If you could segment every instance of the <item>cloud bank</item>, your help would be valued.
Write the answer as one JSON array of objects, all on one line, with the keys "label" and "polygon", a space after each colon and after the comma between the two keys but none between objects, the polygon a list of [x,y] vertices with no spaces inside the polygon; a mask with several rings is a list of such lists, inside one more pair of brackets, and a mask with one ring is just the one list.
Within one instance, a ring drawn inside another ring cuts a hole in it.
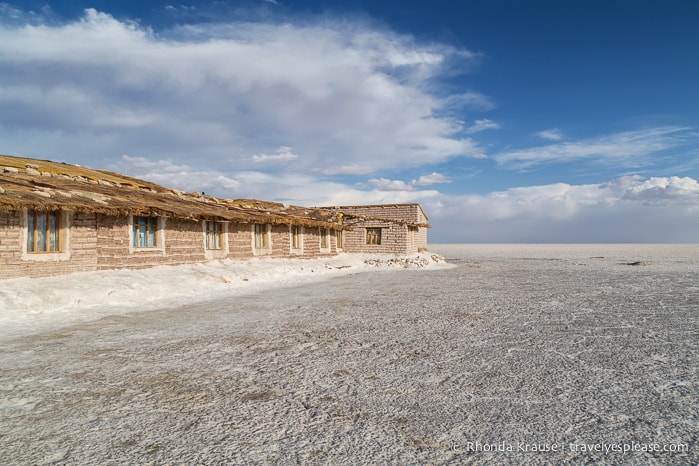
[{"label": "cloud bank", "polygon": [[426,210],[431,213],[430,222],[440,230],[440,242],[601,242],[609,243],[624,242],[698,242],[699,236],[699,182],[689,177],[657,177],[645,178],[636,175],[617,178],[600,184],[573,185],[562,183],[508,189],[483,195],[443,196],[424,200]]},{"label": "cloud bank", "polygon": [[[364,25],[319,20],[303,24],[227,23],[183,26],[160,32],[90,9],[79,20],[63,24],[5,22],[0,27],[0,107],[14,110],[0,114],[0,137],[13,153],[68,157],[82,163],[100,157],[130,156],[172,160],[178,163],[197,157],[201,165],[225,171],[249,169],[259,162],[294,161],[297,168],[328,173],[366,173],[397,166],[415,166],[459,156],[481,156],[483,150],[465,135],[463,122],[439,114],[460,99],[461,108],[482,104],[481,99],[432,95],[429,90],[442,71],[457,64],[466,66],[476,59],[472,53],[446,45],[418,43],[410,37]],[[274,153],[281,147],[293,148],[294,154]]]}]

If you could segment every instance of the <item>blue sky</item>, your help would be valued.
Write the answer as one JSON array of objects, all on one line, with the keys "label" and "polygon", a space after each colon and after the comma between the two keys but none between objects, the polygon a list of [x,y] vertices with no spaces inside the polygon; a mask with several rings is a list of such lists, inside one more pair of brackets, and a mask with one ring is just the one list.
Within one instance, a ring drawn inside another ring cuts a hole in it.
[{"label": "blue sky", "polygon": [[684,1],[513,1],[258,1],[139,2],[123,1],[0,2],[0,153],[27,156],[114,170],[182,189],[230,198],[245,197],[308,205],[421,202],[431,221],[430,242],[699,242],[699,3]]}]

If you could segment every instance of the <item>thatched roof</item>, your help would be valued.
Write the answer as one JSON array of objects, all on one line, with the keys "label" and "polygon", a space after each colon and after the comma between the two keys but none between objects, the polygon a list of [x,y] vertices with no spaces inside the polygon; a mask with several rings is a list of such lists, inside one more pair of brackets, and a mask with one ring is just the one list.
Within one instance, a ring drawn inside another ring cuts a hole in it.
[{"label": "thatched roof", "polygon": [[338,229],[348,229],[339,223],[335,214],[325,209],[300,207],[270,202],[244,199],[228,200],[166,188],[150,182],[103,170],[94,170],[75,165],[25,158],[0,155],[0,210],[13,210],[27,208],[43,210],[67,209],[79,212],[88,212],[112,215],[154,215],[197,220],[220,220],[247,223],[293,224]]},{"label": "thatched roof", "polygon": [[396,218],[389,216],[377,217],[379,216],[370,216],[358,213],[357,212],[370,209],[374,207],[387,208],[393,207],[414,206],[420,211],[426,220],[428,219],[420,204],[416,203],[411,203],[407,204],[380,204],[370,205],[322,207],[322,209],[327,210],[334,216],[338,216],[343,218],[343,222],[347,225],[351,225],[353,223],[377,221],[387,223],[392,223],[414,227],[431,228],[430,223],[416,221],[406,218]]}]

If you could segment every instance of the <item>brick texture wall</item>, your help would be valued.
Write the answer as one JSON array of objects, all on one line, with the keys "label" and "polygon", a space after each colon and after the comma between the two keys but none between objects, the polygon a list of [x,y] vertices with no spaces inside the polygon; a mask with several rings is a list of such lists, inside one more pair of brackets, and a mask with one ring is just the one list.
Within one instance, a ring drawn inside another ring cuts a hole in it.
[{"label": "brick texture wall", "polygon": [[95,214],[64,213],[62,218],[63,228],[61,235],[62,253],[26,253],[26,227],[24,223],[27,219],[21,211],[2,211],[0,215],[0,279],[23,277],[38,277],[65,274],[80,271],[91,271],[97,268]]},{"label": "brick texture wall", "polygon": [[388,204],[386,205],[350,206],[344,206],[337,209],[347,214],[359,215],[365,217],[370,217],[402,221],[417,224],[427,224],[427,219],[419,204]]},{"label": "brick texture wall", "polygon": [[20,213],[17,211],[0,211],[0,278],[10,278],[27,275],[23,268],[23,264],[21,260],[21,245],[22,239],[20,225]]},{"label": "brick texture wall", "polygon": [[255,256],[254,255],[253,248],[253,224],[245,224],[231,223],[229,226],[229,257],[236,259],[243,259]]},{"label": "brick texture wall", "polygon": [[[207,261],[202,221],[170,219],[160,219],[159,242],[161,247],[149,249],[132,248],[130,216],[111,216],[99,214],[65,213],[64,232],[61,253],[26,254],[26,247],[26,215],[19,211],[1,211],[0,216],[0,279],[57,275],[74,272],[126,268],[144,268],[159,265],[175,265]],[[315,227],[302,227],[302,250],[291,251],[291,233],[289,225],[270,225],[268,235],[271,245],[265,252],[254,249],[254,224],[229,223],[227,230],[228,252],[216,251],[216,258],[244,259],[257,256],[307,258],[332,256],[338,253],[336,231],[327,229],[327,248],[321,248],[320,228]],[[358,227],[353,231],[343,231],[343,251],[398,254],[411,254],[427,247],[426,228],[416,228],[403,224],[378,220],[359,221],[348,217],[345,223]],[[360,208],[342,208],[346,212],[369,217],[386,218],[421,223],[427,221],[418,205],[399,206],[368,206]],[[366,228],[382,228],[382,245],[366,245]]]},{"label": "brick texture wall", "polygon": [[[410,254],[418,251],[411,244],[409,240],[409,236],[408,226],[389,222],[373,221],[365,221],[363,222],[346,222],[354,227],[353,231],[346,232],[345,237],[345,251],[350,252],[403,255]],[[381,229],[381,244],[367,244],[367,229]]]},{"label": "brick texture wall", "polygon": [[130,223],[129,216],[114,217],[99,214],[97,224],[97,246],[98,270],[104,270],[122,268],[143,268],[158,265],[176,265],[206,261],[202,226],[200,221],[176,219],[164,219],[162,227],[158,234],[158,241],[160,248],[150,249],[131,248]]},{"label": "brick texture wall", "polygon": [[[427,228],[423,226],[416,227],[401,222],[407,222],[415,224],[427,224],[427,219],[419,205],[415,204],[393,205],[351,206],[338,208],[347,215],[344,223],[354,227],[353,231],[345,232],[344,250],[349,252],[406,255],[427,251]],[[381,245],[367,244],[367,229],[381,228]],[[358,216],[368,219],[363,220],[352,216]],[[396,222],[377,220],[379,219],[393,220]]]}]

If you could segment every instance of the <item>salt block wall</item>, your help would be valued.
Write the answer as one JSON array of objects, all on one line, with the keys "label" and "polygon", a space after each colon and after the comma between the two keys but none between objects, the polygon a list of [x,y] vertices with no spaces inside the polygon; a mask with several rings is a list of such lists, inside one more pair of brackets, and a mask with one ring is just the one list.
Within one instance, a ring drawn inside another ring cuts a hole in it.
[{"label": "salt block wall", "polygon": [[204,234],[201,221],[167,218],[165,226],[165,256],[169,265],[176,265],[200,262],[206,261],[205,251]]},{"label": "salt block wall", "polygon": [[22,237],[20,225],[21,220],[19,211],[0,211],[0,278],[10,278],[29,275],[29,271],[21,260],[22,251],[21,250]]},{"label": "salt block wall", "polygon": [[[427,224],[427,219],[418,204],[410,205],[390,205],[356,206],[340,207],[341,211],[349,216],[344,223],[354,227],[354,231],[347,232],[345,239],[345,251],[353,252],[404,255],[427,251],[427,228],[407,225],[404,223]],[[366,228],[382,228],[382,240],[380,245],[366,244]],[[367,220],[349,217],[352,215],[367,218]],[[386,219],[395,221],[382,221],[377,219]]]},{"label": "salt block wall", "polygon": [[269,231],[268,238],[270,245],[265,249],[259,250],[255,248],[254,237],[254,224],[244,224],[230,223],[228,229],[229,257],[236,259],[244,259],[254,257],[287,258],[289,257],[304,258],[329,256],[336,253],[336,242],[333,229],[329,233],[329,249],[320,251],[320,238],[318,228],[310,227],[301,227],[302,254],[298,251],[291,252],[291,231],[289,225],[281,224],[268,226]]},{"label": "salt block wall", "polygon": [[97,223],[97,244],[98,270],[105,270],[119,268],[143,268],[158,265],[177,265],[198,262],[206,261],[201,221],[162,218],[162,228],[158,232],[160,247],[144,249],[131,248],[131,242],[129,216],[116,216],[99,215]]},{"label": "salt block wall", "polygon": [[230,223],[228,226],[229,257],[235,259],[244,259],[254,256],[253,245],[254,238],[253,237],[254,228],[252,224]]},{"label": "salt block wall", "polygon": [[62,219],[64,226],[60,239],[65,246],[65,253],[26,254],[26,237],[23,211],[2,211],[0,215],[0,279],[23,277],[38,277],[65,274],[73,272],[96,270],[97,266],[95,215],[65,212]]},{"label": "salt block wall", "polygon": [[423,252],[428,250],[427,228],[423,227],[417,227],[413,233],[412,238],[412,249],[417,252]]},{"label": "salt block wall", "polygon": [[[70,258],[68,268],[70,272],[77,271],[89,271],[96,270],[98,261],[96,243],[97,245],[96,214],[92,213],[67,213],[68,216],[73,217],[68,221],[69,228],[66,234],[69,235],[68,243]],[[47,269],[46,274],[51,275],[56,272]]]},{"label": "salt block wall", "polygon": [[349,206],[338,208],[344,213],[363,216],[363,217],[387,219],[417,224],[422,224],[427,223],[427,219],[418,204],[398,204],[394,205],[380,205],[358,206]]},{"label": "salt block wall", "polygon": [[287,225],[271,225],[272,251],[271,257],[290,257],[290,248],[291,244],[289,226]]},{"label": "salt block wall", "polygon": [[[228,248],[218,251],[205,250],[203,225],[201,221],[166,218],[160,218],[159,239],[160,247],[144,249],[131,248],[130,215],[116,216],[91,213],[64,212],[61,253],[29,254],[23,251],[26,247],[26,217],[22,211],[1,211],[0,216],[0,279],[19,277],[38,277],[82,271],[105,270],[123,268],[144,268],[159,265],[177,265],[224,258],[243,259],[254,257],[325,257],[337,254],[337,232],[327,228],[327,248],[320,248],[321,233],[318,227],[301,227],[302,249],[291,251],[291,230],[289,225],[270,225],[268,234],[269,247],[261,251],[254,248],[254,224],[228,223],[224,234]],[[365,221],[347,218],[346,224],[356,226],[355,231],[343,231],[343,251],[401,255],[413,253],[426,248],[426,229],[411,227],[405,224],[378,220]],[[420,220],[421,210],[418,206],[369,206],[353,209],[357,215],[405,219],[409,217]],[[366,228],[382,228],[382,241],[380,245],[366,245]]]},{"label": "salt block wall", "polygon": [[[408,243],[408,226],[399,224],[377,221],[365,221],[355,225],[354,230],[348,233],[345,243],[347,252],[354,252],[384,254],[403,255],[411,253]],[[381,228],[381,244],[367,244],[366,229]]]},{"label": "salt block wall", "polygon": [[[302,228],[302,242],[303,256],[293,256],[306,258],[319,257],[324,257],[337,254],[337,244],[334,230],[328,230],[327,243],[328,247],[321,250],[320,245],[320,229],[317,227],[309,227],[307,226]],[[291,237],[288,225],[286,231],[284,247],[285,257],[290,257]]]}]

